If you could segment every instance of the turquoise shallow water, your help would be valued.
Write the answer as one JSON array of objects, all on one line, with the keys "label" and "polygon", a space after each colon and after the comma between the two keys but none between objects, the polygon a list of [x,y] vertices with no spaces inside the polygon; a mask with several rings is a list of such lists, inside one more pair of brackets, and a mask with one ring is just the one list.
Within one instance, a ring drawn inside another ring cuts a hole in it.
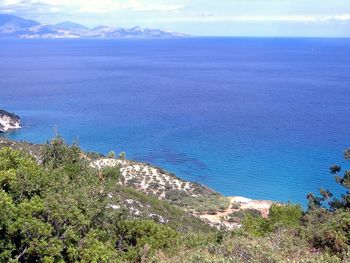
[{"label": "turquoise shallow water", "polygon": [[342,151],[350,145],[350,40],[338,39],[256,39],[195,38],[191,39],[147,40],[0,40],[0,107],[21,114],[25,127],[19,132],[7,134],[9,138],[42,142],[52,137],[56,130],[69,141],[78,139],[83,149],[106,153],[111,150],[126,152],[129,158],[153,163],[174,172],[180,177],[205,184],[226,195],[240,195],[252,198],[299,202],[305,204],[305,195],[323,186],[340,193],[328,171],[329,166],[334,163],[346,164],[342,161]]}]

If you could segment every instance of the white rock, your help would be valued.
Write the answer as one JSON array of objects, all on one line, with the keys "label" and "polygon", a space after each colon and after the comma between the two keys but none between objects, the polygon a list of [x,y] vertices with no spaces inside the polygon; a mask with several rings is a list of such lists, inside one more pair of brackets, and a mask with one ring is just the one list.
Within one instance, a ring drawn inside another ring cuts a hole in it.
[{"label": "white rock", "polygon": [[0,132],[6,132],[10,130],[16,129],[20,129],[22,127],[21,124],[20,117],[12,113],[2,110],[0,110]]}]

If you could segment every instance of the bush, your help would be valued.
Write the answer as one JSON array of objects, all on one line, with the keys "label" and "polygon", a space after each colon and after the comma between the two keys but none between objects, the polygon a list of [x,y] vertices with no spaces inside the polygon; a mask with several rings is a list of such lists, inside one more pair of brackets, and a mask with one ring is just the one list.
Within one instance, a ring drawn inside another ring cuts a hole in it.
[{"label": "bush", "polygon": [[120,222],[117,226],[118,238],[117,245],[118,249],[125,252],[125,259],[132,260],[144,258],[154,254],[156,250],[161,249],[170,253],[176,251],[179,245],[180,237],[179,233],[172,229],[167,226],[158,224],[153,221],[147,220],[143,220],[139,221],[124,221]]},{"label": "bush", "polygon": [[232,223],[242,223],[243,220],[247,217],[258,218],[262,216],[261,212],[259,210],[253,209],[245,209],[247,210],[243,210],[235,211],[230,214],[229,215],[229,219],[228,221]]},{"label": "bush", "polygon": [[81,150],[75,142],[72,146],[67,145],[61,137],[58,136],[53,139],[45,144],[43,148],[42,155],[42,163],[47,166],[51,166],[54,169],[59,167],[63,165],[74,164],[82,161],[81,154]]},{"label": "bush", "polygon": [[101,174],[103,177],[104,178],[110,178],[116,180],[118,180],[119,179],[121,174],[119,166],[115,166],[109,167],[108,166],[103,168]]},{"label": "bush", "polygon": [[271,232],[271,227],[267,219],[265,219],[261,217],[254,217],[251,215],[247,215],[249,216],[245,216],[243,222],[243,229],[247,232],[254,236],[258,237],[266,235],[266,234]]},{"label": "bush", "polygon": [[[212,194],[205,188],[196,187],[204,194],[200,197],[194,197],[183,191],[169,190],[166,197],[180,208],[119,184],[120,167],[109,167],[99,171],[90,167],[84,159],[85,154],[75,145],[67,146],[59,136],[43,147],[41,165],[32,156],[7,148],[0,149],[0,262],[222,262],[302,262],[306,263],[327,262],[331,263],[350,262],[350,199],[348,190],[340,199],[335,199],[329,191],[321,190],[321,197],[309,196],[315,202],[305,215],[299,205],[271,205],[269,219],[262,218],[259,211],[252,209],[234,212],[229,216],[243,220],[243,229],[228,233],[217,231],[186,211],[190,209],[199,213],[217,212],[229,207],[228,199],[217,194]],[[343,186],[349,188],[350,172],[346,171],[343,177],[337,177],[338,182]],[[132,208],[139,211],[140,220],[135,220],[136,215],[131,213]],[[128,198],[133,200],[128,212],[125,202]],[[144,218],[162,218],[161,224]],[[340,168],[334,166],[332,171],[339,172]]]},{"label": "bush", "polygon": [[349,235],[350,229],[350,215],[349,211],[339,210],[333,213],[329,212],[325,210],[320,209],[318,210],[311,211],[304,217],[305,223],[305,233],[306,238],[314,248],[322,250],[328,252],[332,254],[336,254],[342,256],[350,251],[349,243],[350,239]]},{"label": "bush", "polygon": [[[99,262],[109,262],[106,255],[101,257],[101,251],[107,252],[103,254],[118,255],[117,251],[109,243],[113,242],[114,230],[112,222],[116,222],[120,216],[119,212],[108,210],[108,195],[113,185],[119,181],[100,180],[95,170],[88,167],[80,157],[80,149],[62,144],[62,141],[57,141],[46,145],[44,151],[44,165],[39,165],[32,157],[21,152],[12,150],[7,148],[0,150],[0,200],[1,214],[6,210],[6,215],[0,216],[0,262],[10,262],[17,258],[16,262],[70,262],[75,261],[84,262],[84,255]],[[101,229],[108,230],[109,238],[92,240],[88,233],[98,233]],[[90,244],[83,247],[82,244]]]},{"label": "bush", "polygon": [[44,187],[48,182],[48,178],[43,168],[38,165],[34,158],[30,156],[19,151],[15,151],[9,148],[4,148],[0,150],[0,190],[2,190],[9,194],[14,201],[18,202],[27,198],[30,198],[36,195],[41,195]]},{"label": "bush", "polygon": [[162,253],[158,253],[155,262],[173,263],[182,262],[191,262],[195,263],[200,262],[233,263],[279,263],[283,262],[300,263],[333,263],[348,262],[349,257],[343,259],[343,261],[337,257],[332,256],[326,253],[318,253],[310,250],[307,242],[298,235],[297,231],[289,230],[282,230],[265,237],[253,237],[246,235],[240,231],[226,234],[219,240],[208,242],[205,246],[188,247],[184,246],[174,255],[169,255]]},{"label": "bush", "polygon": [[300,205],[290,205],[292,204],[285,205],[281,205],[273,204],[270,208],[269,212],[269,216],[268,220],[270,225],[271,225],[272,229],[274,229],[281,226],[281,227],[288,228],[295,228],[299,226],[300,226],[302,217],[303,215],[303,211]]},{"label": "bush", "polygon": [[185,208],[196,212],[202,214],[208,213],[213,214],[228,209],[230,203],[227,198],[220,195],[201,196],[197,197],[190,196],[186,192],[177,190],[169,190],[166,195],[166,199],[168,199],[172,203]]},{"label": "bush", "polygon": [[235,209],[236,210],[240,209],[241,205],[240,203],[234,203],[231,205],[231,209]]},{"label": "bush", "polygon": [[170,202],[174,204],[178,204],[180,205],[185,199],[189,197],[189,196],[185,191],[177,190],[168,190],[170,191],[166,191],[165,196],[166,199],[170,201]]},{"label": "bush", "polygon": [[303,214],[301,207],[298,205],[293,205],[289,204],[285,205],[280,205],[274,204],[270,207],[269,214],[269,218],[265,219],[254,214],[248,214],[243,221],[243,225],[245,230],[255,236],[263,236],[276,230],[279,228],[292,228],[290,229],[296,228],[301,225],[301,221]]}]

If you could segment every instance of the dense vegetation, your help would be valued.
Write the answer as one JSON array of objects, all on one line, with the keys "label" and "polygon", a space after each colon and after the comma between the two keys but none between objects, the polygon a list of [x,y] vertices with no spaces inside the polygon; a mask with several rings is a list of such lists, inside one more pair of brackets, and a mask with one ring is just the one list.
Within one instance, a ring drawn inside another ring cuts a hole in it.
[{"label": "dense vegetation", "polygon": [[[337,182],[346,188],[345,194],[338,199],[326,190],[321,190],[321,196],[310,194],[308,211],[303,211],[300,206],[291,204],[271,206],[269,218],[265,219],[253,211],[240,212],[243,222],[242,229],[230,232],[220,231],[210,227],[177,206],[175,202],[180,202],[187,207],[196,206],[201,207],[211,200],[198,199],[192,204],[190,199],[178,197],[178,193],[170,193],[172,203],[159,200],[118,184],[120,173],[118,167],[101,170],[93,170],[77,145],[68,146],[59,137],[44,146],[40,162],[32,156],[17,150],[6,148],[0,149],[0,262],[350,262],[350,170],[340,177],[341,167],[332,165],[331,172],[336,175]],[[138,204],[138,213],[132,213],[137,208],[125,206],[127,202]],[[350,152],[346,152],[345,157],[349,158]]]}]

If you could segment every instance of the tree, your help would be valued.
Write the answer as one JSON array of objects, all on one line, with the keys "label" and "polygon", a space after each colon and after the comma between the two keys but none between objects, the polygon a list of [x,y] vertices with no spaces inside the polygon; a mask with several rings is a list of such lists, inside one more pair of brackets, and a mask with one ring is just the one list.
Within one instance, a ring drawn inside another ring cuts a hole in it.
[{"label": "tree", "polygon": [[115,152],[114,151],[110,151],[108,154],[108,158],[114,159],[116,156]]},{"label": "tree", "polygon": [[[350,171],[346,169],[343,175],[339,175],[342,169],[339,165],[332,165],[330,169],[331,174],[335,175],[335,179],[338,184],[345,188],[345,193],[340,196],[340,198],[334,196],[328,189],[320,189],[320,195],[308,194],[309,209],[304,218],[305,230],[305,234],[311,245],[318,250],[323,250],[332,254],[336,254],[341,258],[346,258],[350,249],[350,185]],[[350,150],[344,151],[344,158],[349,161],[350,155]]]},{"label": "tree", "polygon": [[50,165],[54,169],[59,167],[63,165],[72,164],[82,161],[81,155],[82,153],[77,143],[75,143],[71,146],[66,144],[64,140],[60,136],[56,136],[55,138],[45,144],[42,153],[42,163],[47,166]]},{"label": "tree", "polygon": [[[316,209],[322,207],[330,211],[335,211],[338,209],[350,209],[350,170],[345,170],[344,175],[339,175],[342,169],[341,166],[335,165],[330,166],[330,172],[335,175],[335,181],[340,185],[345,188],[345,193],[340,196],[342,197],[338,198],[332,193],[326,189],[320,189],[320,195],[316,196],[310,192],[307,196],[309,203],[309,209]],[[346,150],[344,154],[345,161],[350,159],[350,150]]]},{"label": "tree", "polygon": [[113,172],[113,176],[108,176],[102,181],[98,176],[98,172],[88,166],[82,157],[80,149],[76,145],[68,146],[61,139],[57,138],[45,146],[43,152],[43,164],[38,164],[33,157],[24,153],[7,148],[0,150],[0,262],[116,262],[120,254],[114,247],[117,235],[115,225],[122,216],[121,211],[115,211],[108,206],[110,201],[117,204],[117,200],[109,198],[109,194],[118,181],[117,177],[118,171]]},{"label": "tree", "polygon": [[126,153],[125,152],[121,152],[119,155],[119,157],[120,159],[125,160],[126,158]]},{"label": "tree", "polygon": [[280,228],[289,228],[293,229],[301,225],[301,220],[303,216],[303,211],[300,205],[284,204],[286,205],[274,204],[269,208],[269,217],[266,219],[260,216],[255,216],[248,214],[243,221],[243,225],[244,229],[255,236],[262,236],[274,231]]}]

